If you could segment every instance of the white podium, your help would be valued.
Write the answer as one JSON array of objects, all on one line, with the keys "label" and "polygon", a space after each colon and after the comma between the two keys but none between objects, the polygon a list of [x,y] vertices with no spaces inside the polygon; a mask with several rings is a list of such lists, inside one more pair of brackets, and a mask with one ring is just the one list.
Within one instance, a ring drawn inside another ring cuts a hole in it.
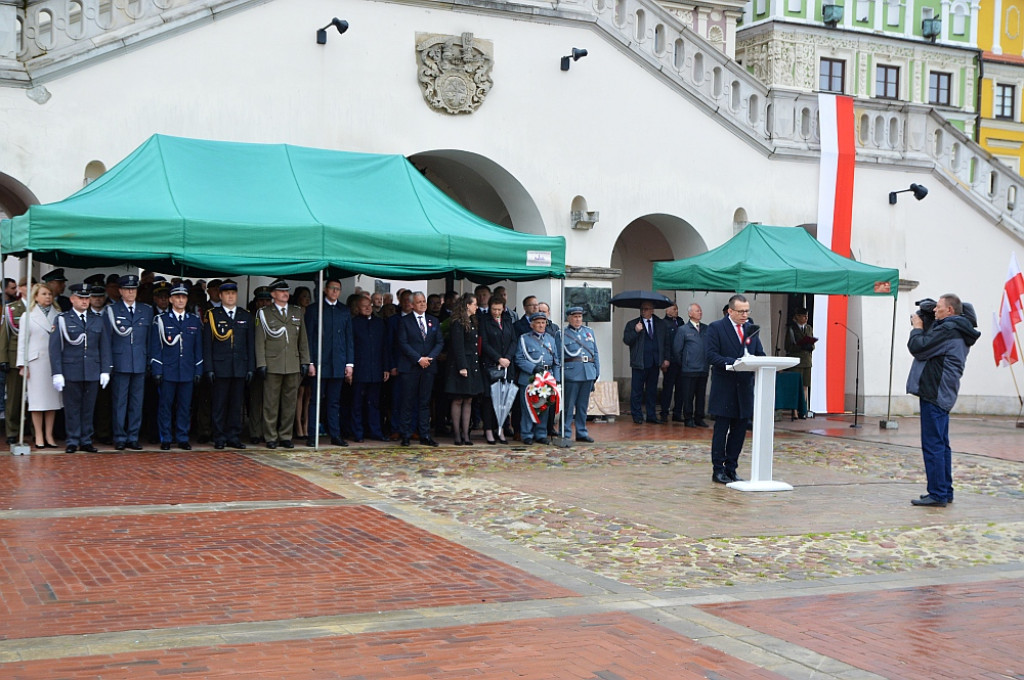
[{"label": "white podium", "polygon": [[778,370],[793,367],[799,362],[799,358],[747,355],[738,359],[725,369],[735,371],[755,371],[751,477],[749,481],[732,482],[726,486],[741,491],[789,491],[794,489],[790,484],[772,479],[773,444],[774,436],[774,415],[776,374]]}]

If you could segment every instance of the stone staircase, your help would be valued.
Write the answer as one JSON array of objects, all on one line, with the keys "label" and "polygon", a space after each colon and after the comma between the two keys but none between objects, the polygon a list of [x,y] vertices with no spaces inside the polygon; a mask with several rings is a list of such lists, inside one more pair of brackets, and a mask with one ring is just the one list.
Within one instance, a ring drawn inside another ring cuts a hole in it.
[{"label": "stone staircase", "polygon": [[[719,49],[683,26],[678,18],[654,0],[521,0],[513,4],[488,0],[381,0],[481,14],[514,15],[516,19],[588,27],[762,154],[769,157],[816,158],[819,150],[817,96],[812,93],[769,89]],[[99,59],[108,58],[269,0],[30,0],[24,10],[0,0],[0,85],[26,88],[34,101],[46,102],[46,82]],[[855,108],[859,162],[929,171],[995,224],[1024,240],[1024,200],[1018,200],[1024,181],[929,107],[890,101],[858,99]],[[23,23],[20,47],[12,27],[19,18]]]}]

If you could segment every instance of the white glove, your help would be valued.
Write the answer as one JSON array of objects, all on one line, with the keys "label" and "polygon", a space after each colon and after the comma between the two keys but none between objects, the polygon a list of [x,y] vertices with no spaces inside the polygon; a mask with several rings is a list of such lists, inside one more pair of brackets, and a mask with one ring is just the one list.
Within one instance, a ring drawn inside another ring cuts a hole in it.
[{"label": "white glove", "polygon": [[110,380],[110,373],[101,373],[99,380],[100,387],[103,389],[109,384]]},{"label": "white glove", "polygon": [[64,389],[65,383],[64,377],[61,373],[56,375],[53,375],[52,380],[53,386],[56,391],[60,392]]}]

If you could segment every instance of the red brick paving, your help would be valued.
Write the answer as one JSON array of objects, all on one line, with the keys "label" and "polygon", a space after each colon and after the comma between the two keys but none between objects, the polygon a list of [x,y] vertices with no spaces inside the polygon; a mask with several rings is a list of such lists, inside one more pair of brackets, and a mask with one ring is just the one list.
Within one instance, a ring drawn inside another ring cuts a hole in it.
[{"label": "red brick paving", "polygon": [[102,506],[201,503],[239,501],[335,499],[340,497],[291,474],[261,464],[239,454],[227,452],[175,453],[62,454],[56,455],[0,456],[0,509],[29,509]]},{"label": "red brick paving", "polygon": [[322,507],[138,516],[0,520],[0,639],[255,621],[571,596],[575,594],[367,507]]},{"label": "red brick paving", "polygon": [[716,615],[880,675],[903,680],[954,678],[958,680],[1024,677],[1024,579],[977,583],[944,585],[865,593],[766,600],[702,606]]},{"label": "red brick paving", "polygon": [[745,680],[782,678],[630,615],[614,613],[594,616],[541,619],[307,640],[145,652],[0,665],[0,675],[10,680],[154,679],[158,678],[229,677],[292,680],[346,679],[351,680],[458,680],[465,678],[556,680],[688,680],[702,678]]}]

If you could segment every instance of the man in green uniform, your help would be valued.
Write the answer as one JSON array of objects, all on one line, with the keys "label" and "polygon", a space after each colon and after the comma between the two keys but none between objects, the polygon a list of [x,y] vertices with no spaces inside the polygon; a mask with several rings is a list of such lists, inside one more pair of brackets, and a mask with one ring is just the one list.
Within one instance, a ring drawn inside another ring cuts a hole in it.
[{"label": "man in green uniform", "polygon": [[26,279],[22,278],[19,282],[18,287],[20,298],[4,306],[3,311],[3,318],[0,322],[0,363],[6,371],[6,386],[5,417],[7,444],[14,444],[18,438],[22,400],[23,379],[16,368],[17,362],[18,337],[22,315],[26,309],[24,301],[28,294]]},{"label": "man in green uniform", "polygon": [[273,304],[262,308],[257,314],[257,327],[255,341],[257,371],[264,376],[263,393],[263,435],[269,448],[274,449],[279,445],[285,448],[293,448],[292,435],[294,426],[298,388],[303,376],[315,374],[315,367],[311,363],[303,309],[296,305],[287,304],[291,293],[287,282],[279,279],[269,286]]}]

